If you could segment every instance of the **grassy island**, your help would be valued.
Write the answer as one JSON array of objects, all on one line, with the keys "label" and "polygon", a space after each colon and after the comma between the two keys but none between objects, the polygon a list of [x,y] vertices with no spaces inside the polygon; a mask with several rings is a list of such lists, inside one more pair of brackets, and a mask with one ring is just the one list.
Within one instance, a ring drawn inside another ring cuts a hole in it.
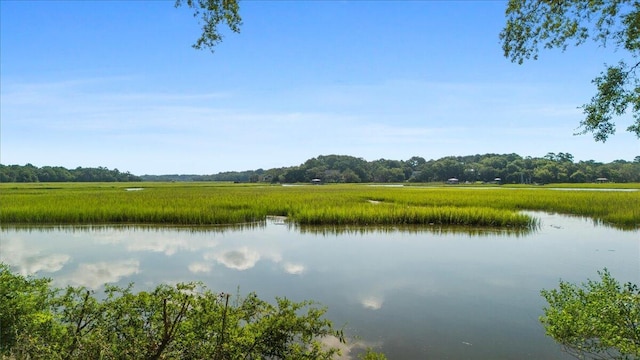
[{"label": "grassy island", "polygon": [[525,228],[536,227],[537,220],[519,211],[534,210],[589,217],[596,221],[627,229],[640,229],[640,184],[618,186],[624,189],[612,189],[612,184],[592,185],[595,189],[570,190],[559,186],[550,187],[496,186],[489,187],[431,186],[321,185],[294,185],[290,186],[204,182],[175,183],[138,182],[134,183],[56,183],[0,184],[0,221],[3,225],[86,224],[160,224],[183,225],[219,225],[264,221],[267,216],[285,216],[290,221],[303,225],[448,225]]}]

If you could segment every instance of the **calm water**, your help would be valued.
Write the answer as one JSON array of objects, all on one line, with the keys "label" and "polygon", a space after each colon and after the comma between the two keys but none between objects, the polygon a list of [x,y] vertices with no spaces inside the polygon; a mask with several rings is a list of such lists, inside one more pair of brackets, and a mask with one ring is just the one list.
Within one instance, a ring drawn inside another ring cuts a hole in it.
[{"label": "calm water", "polygon": [[538,320],[545,302],[539,295],[540,289],[555,287],[559,279],[580,282],[597,277],[597,272],[606,266],[619,281],[640,283],[640,232],[619,230],[595,225],[590,220],[535,213],[541,220],[540,230],[529,233],[447,231],[433,228],[389,229],[354,229],[302,228],[287,225],[280,219],[271,219],[265,224],[232,228],[199,229],[180,228],[112,227],[1,229],[0,259],[22,273],[53,277],[57,286],[71,284],[99,288],[107,281],[125,285],[135,281],[137,290],[149,288],[160,282],[202,281],[215,291],[247,293],[254,290],[263,299],[285,296],[295,300],[313,299],[329,307],[328,316],[338,326],[345,325],[347,334],[358,337],[344,353],[350,359],[362,346],[372,346],[393,359],[570,359],[545,333]]}]

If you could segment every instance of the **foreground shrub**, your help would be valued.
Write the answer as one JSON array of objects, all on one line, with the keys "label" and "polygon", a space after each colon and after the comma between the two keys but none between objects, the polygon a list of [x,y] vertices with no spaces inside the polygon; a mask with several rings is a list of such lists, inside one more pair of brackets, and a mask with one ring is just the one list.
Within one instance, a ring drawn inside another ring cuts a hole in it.
[{"label": "foreground shrub", "polygon": [[[65,289],[51,289],[49,280],[36,279],[12,273],[7,265],[0,263],[0,330],[0,357],[7,359],[262,359],[332,359],[340,352],[337,348],[324,345],[330,336],[345,341],[342,331],[334,329],[330,321],[324,319],[325,309],[309,301],[295,302],[279,297],[274,304],[263,301],[254,294],[243,297],[222,293],[214,293],[198,283],[185,283],[174,286],[159,285],[151,291],[133,292],[133,287],[106,286],[105,294],[98,299],[92,291],[82,287],[69,287]],[[369,351],[366,356],[376,356]]]},{"label": "foreground shrub", "polygon": [[637,285],[629,283],[622,286],[606,270],[599,272],[600,281],[590,280],[581,286],[561,281],[558,289],[548,290],[543,290],[542,295],[549,304],[540,320],[544,325],[547,333],[563,346],[568,353],[580,359],[592,358],[597,359],[640,359],[640,290]]}]

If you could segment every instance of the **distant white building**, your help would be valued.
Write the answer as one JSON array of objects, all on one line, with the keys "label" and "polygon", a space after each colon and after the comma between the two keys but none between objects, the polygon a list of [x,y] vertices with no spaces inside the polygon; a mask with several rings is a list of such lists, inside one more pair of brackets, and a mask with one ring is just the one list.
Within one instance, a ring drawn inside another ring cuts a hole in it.
[{"label": "distant white building", "polygon": [[456,178],[451,178],[446,181],[447,184],[458,184],[459,182],[460,181]]}]

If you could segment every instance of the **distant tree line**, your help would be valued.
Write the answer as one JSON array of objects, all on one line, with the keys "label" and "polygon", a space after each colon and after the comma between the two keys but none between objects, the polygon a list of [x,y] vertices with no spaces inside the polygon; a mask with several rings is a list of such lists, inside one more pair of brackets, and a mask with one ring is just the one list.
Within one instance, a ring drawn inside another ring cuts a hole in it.
[{"label": "distant tree line", "polygon": [[4,165],[0,164],[0,182],[100,182],[128,182],[143,181],[140,177],[133,175],[128,172],[121,172],[117,169],[110,170],[104,167],[88,168],[78,167],[74,169],[68,169],[58,166],[54,167],[50,166],[37,167],[31,164],[22,165]]},{"label": "distant tree line", "polygon": [[141,177],[143,181],[159,181],[163,182],[172,181],[213,181],[236,182],[252,182],[265,181],[263,175],[266,171],[262,169],[257,170],[237,171],[222,172],[214,175],[181,174],[151,175],[142,175]]},{"label": "distant tree line", "polygon": [[225,172],[212,175],[181,175],[141,176],[146,181],[220,181],[286,183],[303,183],[318,179],[325,183],[364,183],[368,182],[385,183],[410,182],[444,182],[454,178],[461,182],[493,182],[500,178],[500,183],[577,183],[594,182],[598,179],[614,182],[640,182],[640,156],[636,156],[634,161],[617,160],[610,163],[596,162],[592,160],[575,162],[572,154],[561,153],[549,153],[542,158],[525,157],[515,154],[492,154],[444,157],[437,160],[426,160],[418,155],[406,160],[392,160],[382,159],[370,161],[351,156],[341,155],[322,155],[308,160],[298,166],[237,172]]},{"label": "distant tree line", "polygon": [[450,179],[457,179],[460,183],[493,182],[500,178],[500,183],[535,183],[539,184],[556,183],[576,183],[595,182],[599,179],[618,183],[633,182],[640,182],[640,156],[636,156],[633,161],[617,160],[610,163],[602,163],[591,160],[575,162],[572,154],[561,153],[549,153],[543,157],[523,157],[517,154],[492,154],[444,157],[437,160],[426,160],[422,157],[414,156],[407,160],[393,160],[381,159],[370,161],[347,155],[322,155],[308,160],[298,166],[240,171],[230,171],[209,175],[147,175],[137,176],[127,172],[121,172],[117,169],[110,170],[104,167],[67,169],[60,167],[46,166],[39,168],[29,164],[23,166],[15,165],[0,165],[0,182],[93,182],[138,181],[208,181],[286,183],[307,183],[317,179],[324,183],[354,183],[445,182]]}]

